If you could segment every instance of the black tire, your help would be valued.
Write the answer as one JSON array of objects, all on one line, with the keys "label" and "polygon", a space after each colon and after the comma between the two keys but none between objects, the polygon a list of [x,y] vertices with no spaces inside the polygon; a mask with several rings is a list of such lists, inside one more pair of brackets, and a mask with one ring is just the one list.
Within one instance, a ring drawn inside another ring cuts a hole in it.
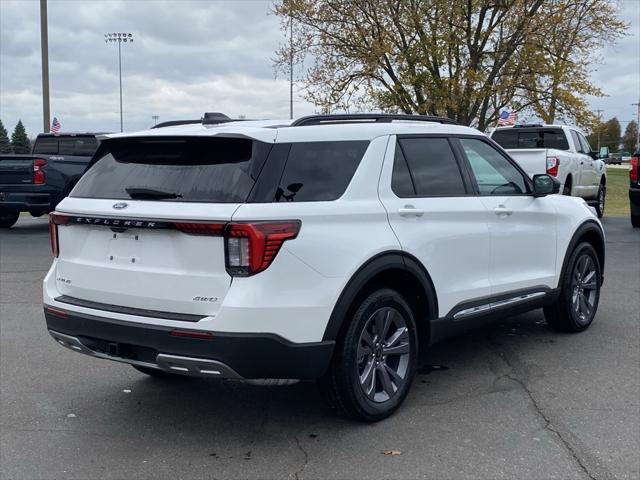
[{"label": "black tire", "polygon": [[630,220],[631,218],[631,223],[634,228],[640,228],[640,215],[631,215]]},{"label": "black tire", "polygon": [[554,329],[561,332],[574,333],[586,330],[593,321],[598,307],[601,283],[601,268],[596,251],[591,244],[584,242],[578,245],[571,254],[563,277],[560,284],[561,290],[558,300],[554,304],[544,308],[544,313],[547,323]]},{"label": "black tire", "polygon": [[[333,358],[326,374],[318,381],[332,407],[342,414],[361,421],[373,422],[381,420],[393,414],[405,399],[415,375],[418,356],[418,339],[413,312],[403,297],[396,291],[387,288],[383,288],[373,292],[356,305],[355,312],[345,319],[346,325],[337,341]],[[382,330],[382,336],[375,332]]]},{"label": "black tire", "polygon": [[168,379],[189,378],[183,375],[167,372],[163,370],[147,367],[132,365],[134,369],[135,369],[142,373],[155,378],[164,379]]},{"label": "black tire", "polygon": [[0,210],[0,228],[9,228],[13,226],[17,221],[21,212],[15,211]]},{"label": "black tire", "polygon": [[603,218],[605,209],[606,191],[606,187],[602,182],[599,187],[596,199],[596,203],[595,208],[598,218]]},{"label": "black tire", "polygon": [[570,182],[567,186],[566,182],[563,188],[562,195],[567,196],[571,196],[571,186]]}]

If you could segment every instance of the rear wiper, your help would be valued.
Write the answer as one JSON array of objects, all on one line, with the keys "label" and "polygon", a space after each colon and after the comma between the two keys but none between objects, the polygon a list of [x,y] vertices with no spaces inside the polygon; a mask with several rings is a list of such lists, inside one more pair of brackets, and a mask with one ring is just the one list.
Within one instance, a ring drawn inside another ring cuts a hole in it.
[{"label": "rear wiper", "polygon": [[158,190],[143,188],[125,188],[126,191],[132,199],[171,199],[182,198],[182,195],[180,194],[170,192],[166,192]]}]

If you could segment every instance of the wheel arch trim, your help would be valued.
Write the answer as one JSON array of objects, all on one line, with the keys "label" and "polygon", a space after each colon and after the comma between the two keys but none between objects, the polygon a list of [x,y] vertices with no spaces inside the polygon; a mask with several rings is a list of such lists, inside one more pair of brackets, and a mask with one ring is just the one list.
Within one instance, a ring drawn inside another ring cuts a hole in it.
[{"label": "wheel arch trim", "polygon": [[576,230],[573,234],[569,242],[565,252],[560,273],[558,280],[558,288],[560,287],[566,271],[571,254],[585,235],[591,233],[595,233],[598,237],[601,243],[601,248],[599,251],[597,246],[594,246],[600,263],[601,275],[600,282],[603,283],[604,279],[605,255],[605,250],[606,250],[604,233],[598,223],[594,220],[585,220]]},{"label": "wheel arch trim", "polygon": [[387,271],[401,269],[418,279],[420,287],[425,294],[427,301],[426,307],[429,321],[438,318],[438,305],[436,291],[432,280],[428,272],[416,258],[405,252],[398,250],[393,250],[380,253],[372,257],[362,264],[347,282],[334,306],[325,330],[323,341],[336,340],[343,325],[344,320],[354,301],[366,285],[378,275]]}]

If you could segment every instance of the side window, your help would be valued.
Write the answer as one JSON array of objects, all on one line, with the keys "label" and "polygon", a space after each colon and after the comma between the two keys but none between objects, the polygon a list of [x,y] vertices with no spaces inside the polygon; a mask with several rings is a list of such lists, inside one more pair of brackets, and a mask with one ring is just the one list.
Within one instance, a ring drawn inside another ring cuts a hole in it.
[{"label": "side window", "polygon": [[575,147],[576,151],[580,153],[586,153],[581,143],[577,132],[573,130],[571,130],[571,134]]},{"label": "side window", "polygon": [[409,196],[436,196],[465,195],[466,191],[463,179],[457,162],[447,138],[401,138],[396,146],[396,155],[394,161],[394,169],[392,179],[392,188],[395,194],[400,197]]},{"label": "side window", "polygon": [[582,149],[584,153],[588,154],[592,151],[591,147],[588,142],[588,141],[582,134],[578,133],[578,135]]},{"label": "side window", "polygon": [[522,174],[504,157],[493,147],[487,143],[478,139],[462,138],[460,142],[464,150],[467,157],[478,186],[480,194],[485,195],[511,195],[524,194],[528,193],[527,184]]},{"label": "side window", "polygon": [[311,201],[329,201],[337,199],[343,194],[351,180],[369,144],[367,141],[338,141],[334,142],[315,142],[293,143],[275,196],[275,201],[294,201],[298,202]]}]

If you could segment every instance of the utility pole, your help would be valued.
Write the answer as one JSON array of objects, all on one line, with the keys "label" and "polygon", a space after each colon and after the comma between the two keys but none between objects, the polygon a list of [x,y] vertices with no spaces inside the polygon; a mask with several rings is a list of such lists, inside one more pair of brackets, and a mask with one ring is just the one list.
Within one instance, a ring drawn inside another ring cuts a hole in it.
[{"label": "utility pole", "polygon": [[598,115],[597,136],[597,141],[598,145],[597,147],[598,155],[600,152],[600,139],[602,122],[601,119],[601,113],[605,110],[600,109],[596,109],[595,111]]},{"label": "utility pole", "polygon": [[290,119],[293,119],[293,52],[293,19],[294,18],[290,17]]},{"label": "utility pole", "polygon": [[40,0],[40,13],[41,35],[41,56],[43,103],[43,129],[44,133],[49,133],[50,129],[50,105],[49,82],[48,46],[48,39],[47,0]]},{"label": "utility pole", "polygon": [[633,103],[632,106],[636,106],[637,108],[637,116],[636,127],[637,132],[636,137],[636,151],[640,151],[640,99],[638,103]]}]

